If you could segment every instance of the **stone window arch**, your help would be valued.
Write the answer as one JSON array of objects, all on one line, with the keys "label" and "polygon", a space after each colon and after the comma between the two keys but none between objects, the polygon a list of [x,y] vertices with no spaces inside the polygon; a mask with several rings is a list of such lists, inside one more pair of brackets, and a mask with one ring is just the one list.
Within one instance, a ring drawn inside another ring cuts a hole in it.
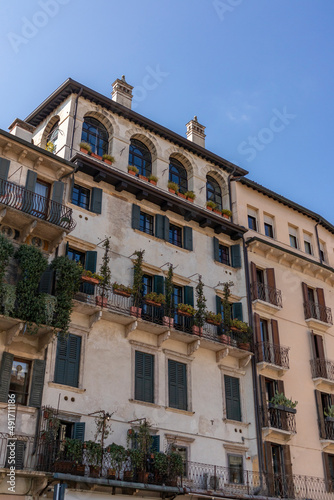
[{"label": "stone window arch", "polygon": [[217,210],[222,210],[223,206],[222,201],[222,193],[221,188],[217,180],[212,177],[213,176],[207,175],[206,182],[206,200],[214,202],[217,206]]},{"label": "stone window arch", "polygon": [[170,157],[169,168],[169,182],[175,182],[179,187],[179,191],[182,193],[188,191],[188,178],[187,171],[183,164],[178,160],[174,157]]},{"label": "stone window arch", "polygon": [[148,147],[144,143],[137,139],[131,138],[130,142],[129,153],[129,164],[137,167],[139,171],[139,174],[148,177],[152,174],[152,156],[150,151]]},{"label": "stone window arch", "polygon": [[106,128],[100,121],[95,118],[91,116],[85,116],[82,130],[81,141],[86,142],[91,145],[92,152],[100,156],[108,153],[109,136],[108,132]]}]

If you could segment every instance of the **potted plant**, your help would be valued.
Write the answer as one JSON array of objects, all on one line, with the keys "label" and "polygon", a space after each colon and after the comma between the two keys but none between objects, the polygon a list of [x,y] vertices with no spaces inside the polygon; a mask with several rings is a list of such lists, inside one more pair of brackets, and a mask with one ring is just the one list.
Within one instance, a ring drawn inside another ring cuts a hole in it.
[{"label": "potted plant", "polygon": [[148,178],[149,182],[154,185],[157,185],[158,179],[158,177],[151,174]]},{"label": "potted plant", "polygon": [[165,281],[165,315],[163,318],[163,325],[168,327],[173,328],[174,324],[173,309],[173,267],[171,263],[169,263],[167,275]]},{"label": "potted plant", "polygon": [[204,284],[202,280],[202,276],[199,274],[199,280],[195,290],[197,299],[196,303],[195,322],[192,328],[193,333],[201,336],[203,333],[203,327],[205,322],[206,316],[206,299],[204,293]]},{"label": "potted plant", "polygon": [[232,212],[230,210],[226,209],[222,209],[221,214],[222,212],[223,217],[227,219],[230,219],[231,215],[232,217]]},{"label": "potted plant", "polygon": [[97,159],[102,160],[102,156],[99,155],[93,152],[91,152],[91,156]]},{"label": "potted plant", "polygon": [[80,142],[80,151],[87,154],[91,155],[92,154],[92,150],[90,144],[86,142]]},{"label": "potted plant", "polygon": [[127,457],[127,451],[123,446],[113,443],[108,446],[106,450],[109,454],[111,467],[108,469],[107,476],[108,479],[119,479],[121,470],[122,470],[125,461]]},{"label": "potted plant", "polygon": [[221,336],[221,341],[226,344],[230,345],[232,341],[230,334],[231,316],[231,305],[229,301],[229,298],[231,294],[231,287],[235,284],[231,281],[224,283],[223,287],[222,310],[222,314],[223,332]]},{"label": "potted plant", "polygon": [[186,199],[191,202],[194,202],[194,200],[196,197],[195,193],[194,192],[190,190],[185,193]]},{"label": "potted plant", "polygon": [[112,162],[113,164],[115,160],[113,156],[106,154],[105,153],[102,157],[103,161],[108,164],[111,165],[112,165]]},{"label": "potted plant", "polygon": [[130,297],[132,292],[132,287],[117,283],[118,282],[114,282],[113,284],[112,282],[113,293],[117,295],[120,295],[126,297]]},{"label": "potted plant", "polygon": [[128,168],[128,173],[134,176],[135,176],[139,173],[139,169],[133,165],[129,165]]},{"label": "potted plant", "polygon": [[187,304],[179,303],[177,312],[180,316],[181,315],[189,317],[194,316],[195,312],[195,310],[193,306]]},{"label": "potted plant", "polygon": [[242,322],[241,329],[239,325],[240,336],[238,340],[238,348],[246,350],[250,350],[250,345],[252,341],[252,330],[247,323]]},{"label": "potted plant", "polygon": [[326,421],[334,422],[334,405],[332,405],[327,408],[327,412],[325,409],[324,414],[325,418],[326,416]]},{"label": "potted plant", "polygon": [[101,278],[101,276],[88,270],[83,270],[82,273],[81,280],[88,283],[93,284],[98,284]]},{"label": "potted plant", "polygon": [[148,177],[144,175],[140,174],[139,175],[139,179],[146,181],[148,181]]},{"label": "potted plant", "polygon": [[90,471],[90,476],[96,478],[100,476],[101,468],[102,453],[102,449],[101,444],[90,440],[85,442],[86,456],[88,463]]},{"label": "potted plant", "polygon": [[217,204],[215,202],[211,201],[207,201],[206,204],[206,208],[212,211],[217,207]]},{"label": "potted plant", "polygon": [[136,445],[130,451],[131,463],[136,472],[139,482],[147,483],[149,473],[146,466],[151,451],[152,443],[151,428],[151,424],[144,418],[143,421],[139,426],[137,431],[132,434],[128,434],[127,438],[128,444],[132,441],[132,445]]},{"label": "potted plant", "polygon": [[166,480],[168,473],[168,457],[166,453],[161,452],[157,452],[154,456],[154,462],[155,480],[157,484],[161,484],[166,482]]},{"label": "potted plant", "polygon": [[183,471],[184,467],[182,456],[178,453],[174,451],[173,451],[168,455],[169,469],[168,467],[169,477],[169,483],[172,487],[177,485],[177,478],[183,475]]},{"label": "potted plant", "polygon": [[175,182],[169,181],[168,184],[168,188],[169,192],[170,192],[174,194],[178,192],[179,190],[179,186]]},{"label": "potted plant", "polygon": [[211,311],[207,311],[206,314],[206,321],[207,323],[212,324],[218,326],[221,324],[222,320],[222,316],[220,313],[216,314],[215,313]]},{"label": "potted plant", "polygon": [[103,241],[104,254],[102,259],[102,263],[100,269],[100,277],[101,275],[99,291],[103,294],[96,296],[96,304],[102,307],[107,307],[107,292],[110,287],[111,283],[111,273],[109,265],[110,258],[109,253],[110,255],[110,242],[109,238],[105,238],[104,243]]},{"label": "potted plant", "polygon": [[134,262],[134,276],[132,292],[134,301],[134,305],[130,309],[130,314],[136,317],[141,317],[142,308],[140,307],[142,302],[143,278],[143,274],[144,274],[142,269],[143,257],[145,250],[135,251],[136,258]]},{"label": "potted plant", "polygon": [[65,443],[65,456],[68,461],[70,461],[71,467],[71,473],[82,476],[85,474],[85,465],[83,465],[83,442],[78,439],[74,439],[66,438]]},{"label": "potted plant", "polygon": [[178,191],[177,194],[178,196],[184,199],[186,199],[186,194],[182,192]]},{"label": "potted plant", "polygon": [[161,294],[157,294],[156,292],[150,292],[144,296],[144,301],[145,299],[146,304],[158,307],[165,303],[165,295]]},{"label": "potted plant", "polygon": [[285,396],[284,393],[280,393],[276,390],[275,394],[269,402],[269,408],[272,408],[280,410],[291,413],[296,413],[296,409],[295,409],[298,403],[298,401],[293,401]]}]

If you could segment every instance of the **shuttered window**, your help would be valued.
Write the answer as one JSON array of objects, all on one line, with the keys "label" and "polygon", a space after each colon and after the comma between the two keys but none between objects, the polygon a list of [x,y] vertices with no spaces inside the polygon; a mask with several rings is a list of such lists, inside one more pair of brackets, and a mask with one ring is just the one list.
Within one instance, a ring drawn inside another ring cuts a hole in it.
[{"label": "shuttered window", "polygon": [[226,375],[224,375],[225,392],[226,406],[226,415],[227,419],[235,420],[237,421],[241,421],[241,407],[240,394],[239,379],[237,378]]},{"label": "shuttered window", "polygon": [[78,387],[81,346],[81,337],[71,334],[69,334],[68,338],[58,337],[57,351],[54,382],[57,383],[74,387]]},{"label": "shuttered window", "polygon": [[154,356],[150,354],[139,351],[135,351],[135,399],[141,401],[149,402],[150,403],[154,403]]},{"label": "shuttered window", "polygon": [[22,470],[24,467],[24,460],[25,450],[26,446],[25,441],[19,440],[15,440],[9,439],[7,443],[7,453],[6,457],[5,468],[15,467],[16,470]]},{"label": "shuttered window", "polygon": [[169,405],[171,408],[175,408],[183,410],[187,410],[187,369],[186,364],[180,363],[176,361],[172,360],[168,360],[168,370],[169,392]]}]

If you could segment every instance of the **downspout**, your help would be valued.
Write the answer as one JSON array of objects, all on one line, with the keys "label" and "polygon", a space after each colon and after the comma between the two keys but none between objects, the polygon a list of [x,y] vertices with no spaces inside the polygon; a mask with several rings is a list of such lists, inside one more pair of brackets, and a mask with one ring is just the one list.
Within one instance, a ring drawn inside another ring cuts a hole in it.
[{"label": "downspout", "polygon": [[70,154],[70,158],[72,157],[73,149],[74,137],[76,120],[77,114],[78,100],[81,95],[83,91],[83,88],[81,87],[79,92],[77,95],[75,103],[74,120],[73,124],[73,128],[71,144]]},{"label": "downspout", "polygon": [[320,219],[319,219],[315,226],[315,231],[317,243],[319,255],[320,263],[323,264],[323,260],[321,254],[320,242],[319,240],[318,227],[317,227],[320,223],[321,222]]},{"label": "downspout", "polygon": [[230,209],[232,213],[231,217],[231,221],[233,224],[233,217],[232,202],[231,185],[231,180],[234,175],[236,168],[235,166],[233,170],[228,176],[228,185],[229,203]]}]

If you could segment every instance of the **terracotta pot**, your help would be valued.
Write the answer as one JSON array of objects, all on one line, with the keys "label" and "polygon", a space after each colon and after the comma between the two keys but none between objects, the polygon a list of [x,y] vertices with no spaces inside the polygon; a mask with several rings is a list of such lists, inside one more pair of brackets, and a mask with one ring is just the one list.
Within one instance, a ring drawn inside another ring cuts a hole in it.
[{"label": "terracotta pot", "polygon": [[206,319],[206,321],[208,324],[212,324],[216,326],[219,326],[220,324],[219,322],[215,322],[215,321],[210,319]]},{"label": "terracotta pot", "polygon": [[194,199],[192,198],[188,198],[187,196],[187,201],[190,201],[192,204],[194,201]]},{"label": "terracotta pot", "polygon": [[175,194],[175,190],[168,188],[168,190],[170,193]]},{"label": "terracotta pot", "polygon": [[132,170],[128,170],[128,173],[131,175],[136,176],[136,172]]},{"label": "terracotta pot", "polygon": [[206,208],[211,211],[213,211],[213,208],[208,206]]},{"label": "terracotta pot", "polygon": [[186,199],[186,196],[183,194],[179,192],[178,193],[177,192],[178,196],[184,199]]},{"label": "terracotta pot", "polygon": [[101,307],[107,307],[108,302],[107,297],[97,296],[96,297],[96,305],[100,306]]},{"label": "terracotta pot", "polygon": [[221,212],[221,211],[215,209],[213,210],[216,214],[221,215],[222,215]]},{"label": "terracotta pot", "polygon": [[223,334],[224,335],[220,335],[220,341],[225,344],[227,345],[231,345],[231,337],[228,336]]},{"label": "terracotta pot", "polygon": [[171,328],[173,328],[174,324],[174,318],[171,318],[167,316],[164,316],[163,319],[163,326],[167,326]]},{"label": "terracotta pot", "polygon": [[178,309],[177,313],[182,316],[191,317],[192,315],[190,313],[179,310]]},{"label": "terracotta pot", "polygon": [[90,471],[90,476],[96,478],[100,477],[101,469],[101,467],[99,466],[90,465],[89,467]]},{"label": "terracotta pot", "polygon": [[142,317],[141,316],[142,310],[142,308],[134,307],[136,306],[131,306],[130,309],[130,315],[134,316],[138,318]]},{"label": "terracotta pot", "polygon": [[203,328],[196,325],[193,325],[192,328],[192,333],[198,335],[198,336],[202,336],[203,332]]},{"label": "terracotta pot", "polygon": [[114,469],[108,469],[107,474],[107,479],[115,480],[116,478],[116,470]]},{"label": "terracotta pot", "polygon": [[90,153],[87,151],[89,150],[83,149],[85,148],[80,148],[80,152],[82,152],[86,154]]},{"label": "terracotta pot", "polygon": [[250,348],[250,343],[244,343],[240,342],[239,344],[238,342],[238,348],[245,350],[248,350],[249,352]]},{"label": "terracotta pot", "polygon": [[147,483],[149,475],[149,472],[141,471],[139,471],[138,474],[138,481],[142,483]]},{"label": "terracotta pot", "polygon": [[100,156],[94,153],[91,153],[91,156],[97,159],[102,160],[102,156]]},{"label": "terracotta pot", "polygon": [[85,475],[85,468],[86,468],[84,464],[76,464],[73,469],[72,472],[74,475],[83,476]]},{"label": "terracotta pot", "polygon": [[54,464],[54,470],[55,472],[66,473],[71,473],[73,469],[74,464],[73,462],[65,461],[56,461]]},{"label": "terracotta pot", "polygon": [[123,477],[124,481],[131,482],[132,482],[133,478],[133,472],[131,471],[124,471],[124,473]]},{"label": "terracotta pot", "polygon": [[157,307],[160,307],[161,305],[161,303],[158,303],[151,300],[147,300],[146,298],[145,302],[148,306],[149,305]]},{"label": "terracotta pot", "polygon": [[142,180],[148,181],[148,178],[145,176],[139,174],[139,178]]},{"label": "terracotta pot", "polygon": [[157,184],[157,182],[152,180],[149,180],[150,183],[156,186]]},{"label": "terracotta pot", "polygon": [[224,214],[222,214],[225,219],[229,220],[230,218],[228,215]]},{"label": "terracotta pot", "polygon": [[82,276],[81,279],[82,281],[93,284],[98,284],[99,282],[100,281],[96,278],[91,277],[87,276]]},{"label": "terracotta pot", "polygon": [[111,161],[107,159],[103,159],[104,162],[110,165],[112,165],[112,162]]},{"label": "terracotta pot", "polygon": [[126,297],[130,297],[131,296],[131,292],[130,294],[129,292],[118,289],[114,289],[113,292],[114,294]]}]

